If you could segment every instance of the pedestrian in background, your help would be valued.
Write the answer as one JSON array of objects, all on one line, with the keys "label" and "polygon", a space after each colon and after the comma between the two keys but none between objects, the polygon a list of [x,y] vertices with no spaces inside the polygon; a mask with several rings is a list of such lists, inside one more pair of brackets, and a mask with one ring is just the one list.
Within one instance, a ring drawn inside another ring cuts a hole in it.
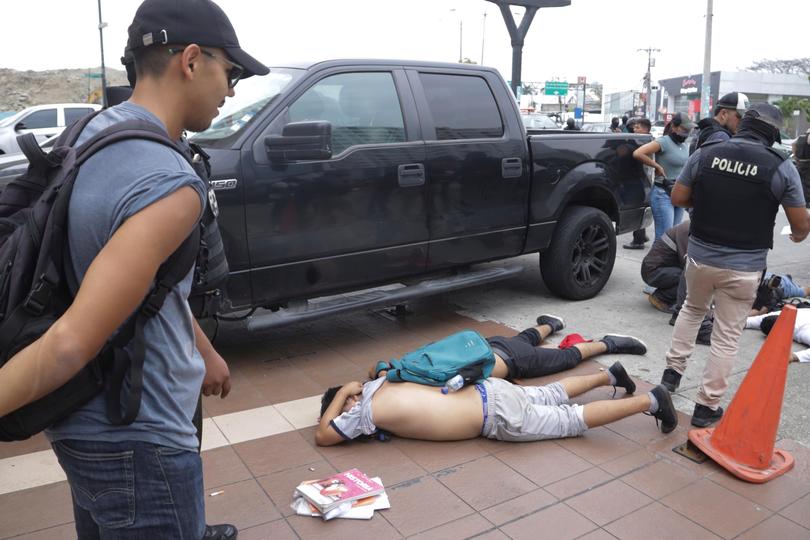
[{"label": "pedestrian in background", "polygon": [[[636,134],[649,134],[652,126],[651,121],[647,118],[642,117],[640,118],[634,118],[629,121],[628,125],[632,132]],[[639,250],[644,249],[647,241],[649,240],[644,227],[633,232],[633,242],[622,245],[626,249],[632,249]],[[654,169],[648,166],[642,166],[649,181],[648,187],[651,189],[654,178]],[[649,194],[645,201],[649,206]]]},{"label": "pedestrian in background", "polygon": [[650,204],[653,214],[656,240],[667,230],[676,225],[682,220],[683,209],[674,207],[670,199],[671,189],[680,173],[688,158],[688,148],[685,142],[690,130],[696,125],[686,114],[676,113],[665,128],[665,135],[636,149],[633,153],[633,157],[645,165],[654,169],[655,175],[653,186],[650,193]]},{"label": "pedestrian in background", "polygon": [[794,165],[780,152],[771,147],[779,139],[783,116],[777,107],[766,103],[751,105],[742,120],[738,132],[727,142],[707,143],[690,157],[672,191],[672,203],[683,208],[692,207],[690,232],[685,273],[687,285],[686,299],[676,321],[661,383],[672,392],[676,391],[694,348],[695,338],[704,316],[714,301],[715,318],[710,350],[697,395],[691,424],[698,427],[705,427],[721,418],[724,410],[718,405],[728,386],[728,377],[734,364],[740,336],[754,301],[761,276],[767,265],[767,252],[772,248],[775,218],[781,204],[791,228],[791,241],[802,242],[810,231],[810,215],[807,211],[798,173]]},{"label": "pedestrian in background", "polygon": [[609,127],[609,131],[615,133],[620,133],[623,131],[622,130],[619,124],[619,118],[614,116],[611,120],[610,126]]},{"label": "pedestrian in background", "polygon": [[697,123],[698,132],[691,145],[689,151],[690,155],[704,144],[708,142],[721,142],[730,139],[737,131],[742,117],[749,106],[749,100],[745,94],[738,92],[731,92],[721,97],[715,106],[713,118],[704,118]]}]

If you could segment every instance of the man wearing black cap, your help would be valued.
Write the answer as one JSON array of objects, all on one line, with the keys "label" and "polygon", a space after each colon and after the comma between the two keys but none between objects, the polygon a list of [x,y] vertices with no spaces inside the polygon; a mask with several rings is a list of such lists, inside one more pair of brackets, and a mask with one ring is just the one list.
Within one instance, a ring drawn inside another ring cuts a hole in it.
[{"label": "man wearing black cap", "polygon": [[733,366],[741,333],[755,297],[762,273],[767,265],[767,252],[772,247],[775,217],[781,204],[792,230],[790,237],[793,242],[802,242],[810,231],[810,219],[795,166],[781,153],[771,148],[774,142],[780,140],[781,112],[773,105],[761,103],[751,106],[745,114],[735,135],[727,142],[707,143],[692,155],[678,178],[671,195],[672,204],[692,209],[686,270],[687,296],[676,322],[669,350],[666,354],[667,367],[661,381],[671,391],[676,391],[694,348],[695,338],[704,316],[713,300],[715,304],[715,319],[709,355],[698,392],[691,425],[703,428],[720,419],[724,411],[718,405],[728,386],[728,376]]},{"label": "man wearing black cap", "polygon": [[749,105],[748,97],[740,92],[731,92],[721,97],[715,106],[713,118],[703,118],[698,124],[699,132],[690,147],[690,154],[707,142],[721,142],[730,139],[737,131],[742,117],[745,113]]},{"label": "man wearing black cap", "polygon": [[[177,284],[169,289],[160,312],[143,325],[143,391],[137,416],[131,424],[113,424],[108,418],[103,393],[46,431],[71,487],[78,538],[155,538],[196,539],[236,538],[233,526],[206,527],[201,463],[192,419],[201,388],[208,394],[227,395],[230,385],[228,368],[192,317],[187,299],[193,277],[193,269]],[[152,287],[158,267],[179,247],[197,225],[208,198],[207,188],[184,157],[165,145],[141,139],[127,139],[103,148],[84,163],[78,173],[70,200],[67,232],[70,260],[80,287],[70,308],[41,338],[12,357],[0,371],[0,417],[60,387],[91,360],[141,303]],[[107,127],[129,119],[150,122],[179,142],[184,130],[201,131],[207,129],[240,78],[266,74],[268,69],[241,49],[226,14],[210,0],[145,0],[138,9],[129,30],[127,49],[134,61],[132,75],[137,80],[131,99],[98,114],[85,128],[76,144],[80,144]]]}]

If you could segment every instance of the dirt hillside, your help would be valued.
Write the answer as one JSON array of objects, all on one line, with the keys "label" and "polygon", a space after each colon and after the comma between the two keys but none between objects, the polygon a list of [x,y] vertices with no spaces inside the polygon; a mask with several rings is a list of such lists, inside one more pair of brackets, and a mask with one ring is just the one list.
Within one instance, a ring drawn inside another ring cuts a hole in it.
[{"label": "dirt hillside", "polygon": [[[101,79],[87,77],[91,73],[100,73],[100,68],[55,70],[43,71],[22,71],[0,68],[0,111],[17,111],[33,105],[68,102],[87,102],[100,103],[100,93]],[[107,84],[111,86],[127,84],[125,71],[107,68]]]}]

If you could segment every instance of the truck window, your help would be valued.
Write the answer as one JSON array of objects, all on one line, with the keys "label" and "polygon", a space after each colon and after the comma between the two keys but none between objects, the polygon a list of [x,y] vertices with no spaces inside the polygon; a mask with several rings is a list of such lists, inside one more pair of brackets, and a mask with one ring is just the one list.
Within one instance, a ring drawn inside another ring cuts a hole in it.
[{"label": "truck window", "polygon": [[318,121],[329,121],[332,125],[332,139],[333,155],[337,155],[352,146],[366,144],[400,143],[405,141],[405,133],[403,117],[394,81],[390,72],[365,72],[363,73],[346,73],[329,76],[319,81],[298,98],[289,108],[286,122]]},{"label": "truck window", "polygon": [[65,125],[68,126],[84,116],[93,112],[94,112],[94,109],[88,107],[88,108],[68,107],[64,109],[65,121]]},{"label": "truck window", "polygon": [[21,119],[26,129],[32,129],[51,128],[57,126],[57,113],[56,109],[45,109],[43,110],[35,111]]},{"label": "truck window", "polygon": [[437,140],[492,138],[501,137],[505,131],[495,98],[485,80],[477,76],[420,73],[420,77],[434,122]]}]

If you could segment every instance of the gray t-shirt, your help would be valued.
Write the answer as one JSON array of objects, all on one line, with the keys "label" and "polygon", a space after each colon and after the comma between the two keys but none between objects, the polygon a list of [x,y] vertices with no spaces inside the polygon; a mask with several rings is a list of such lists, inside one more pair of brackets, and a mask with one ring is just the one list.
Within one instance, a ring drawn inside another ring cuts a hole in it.
[{"label": "gray t-shirt", "polygon": [[655,154],[655,161],[663,167],[666,173],[666,178],[675,179],[680,175],[681,171],[689,156],[687,143],[677,143],[668,135],[656,139],[662,149]]},{"label": "gray t-shirt", "polygon": [[[747,250],[718,245],[702,241],[690,235],[688,247],[689,257],[700,263],[715,267],[748,272],[761,271],[767,267],[767,257],[768,249]],[[795,167],[789,160],[785,160],[778,168],[771,179],[771,190],[775,198],[785,207],[804,207],[805,203],[799,174]],[[677,181],[687,187],[693,188],[695,182],[699,180],[699,168],[702,149],[698,149],[689,159]],[[744,145],[761,145],[759,142],[744,139],[734,138],[737,143]]]},{"label": "gray t-shirt", "polygon": [[378,430],[373,421],[372,412],[372,400],[373,396],[386,380],[384,375],[372,381],[367,382],[363,385],[362,398],[348,411],[343,413],[331,421],[330,424],[344,439],[349,440],[356,438],[362,435],[372,435]]},{"label": "gray t-shirt", "polygon": [[[85,406],[51,428],[47,433],[51,440],[72,439],[117,442],[137,440],[192,451],[197,449],[196,431],[191,420],[196,408],[205,371],[204,362],[196,347],[188,301],[193,270],[169,293],[161,311],[145,325],[145,353],[142,401],[137,419],[129,426],[112,426],[106,418],[104,395],[99,395]],[[205,187],[186,160],[171,149],[155,142],[133,139],[116,143],[100,151],[85,162],[78,174],[70,201],[68,234],[71,258],[77,278],[81,281],[92,261],[125,220],[150,205],[185,186],[191,186],[198,192],[202,205],[206,202]],[[82,142],[105,127],[124,120],[136,119],[149,121],[165,129],[161,121],[147,110],[127,101],[100,114],[85,129],[78,142]],[[127,378],[124,387],[126,396],[129,388]]]}]

